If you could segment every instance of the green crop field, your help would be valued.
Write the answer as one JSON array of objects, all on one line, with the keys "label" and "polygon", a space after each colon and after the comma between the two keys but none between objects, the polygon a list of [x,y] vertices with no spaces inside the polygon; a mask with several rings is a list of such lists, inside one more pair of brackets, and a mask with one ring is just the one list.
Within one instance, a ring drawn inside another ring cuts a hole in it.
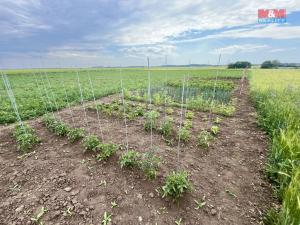
[{"label": "green crop field", "polygon": [[268,133],[272,140],[270,144],[269,155],[269,160],[267,168],[267,173],[270,179],[274,182],[277,187],[276,191],[279,198],[282,202],[283,206],[280,212],[270,211],[267,219],[269,224],[300,224],[300,134],[300,70],[252,70],[251,77],[251,93],[259,114],[259,121],[261,125]]},{"label": "green crop field", "polygon": [[[79,103],[81,99],[80,95],[80,91],[77,79],[77,72],[73,69],[47,69],[41,70],[33,69],[31,70],[17,70],[5,71],[8,75],[12,90],[15,96],[21,118],[24,119],[34,118],[52,110],[60,109],[66,106],[68,100],[71,105]],[[78,70],[79,80],[82,87],[83,95],[83,100],[92,100],[93,97],[89,80],[89,76],[94,88],[95,97],[97,98],[111,94],[121,92],[120,81],[122,78],[125,89],[138,88],[143,88],[147,87],[148,81],[148,73],[146,69],[139,68],[127,69],[121,69],[113,68],[111,69],[82,69]],[[185,76],[206,78],[225,77],[239,78],[242,74],[242,70],[210,69],[203,69],[169,68],[165,69],[160,67],[151,69],[151,85],[155,86],[167,80],[177,79],[181,79]],[[1,80],[0,91],[0,124],[16,122],[16,118],[5,90],[3,82]]]}]

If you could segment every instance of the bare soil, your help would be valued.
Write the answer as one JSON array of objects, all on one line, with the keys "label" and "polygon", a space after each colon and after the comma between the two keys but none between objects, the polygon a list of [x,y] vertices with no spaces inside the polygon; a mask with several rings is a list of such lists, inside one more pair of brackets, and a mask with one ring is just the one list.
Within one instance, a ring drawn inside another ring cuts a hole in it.
[{"label": "bare soil", "polygon": [[[41,219],[46,224],[101,224],[102,218],[105,211],[113,215],[111,224],[124,225],[145,224],[154,225],[175,224],[176,220],[182,219],[182,224],[197,225],[234,224],[239,225],[260,224],[262,215],[275,201],[272,196],[272,189],[265,177],[264,171],[266,160],[267,138],[264,132],[260,130],[256,122],[255,111],[249,100],[247,82],[240,95],[238,86],[233,96],[237,98],[236,113],[231,117],[223,117],[220,126],[220,132],[207,150],[196,146],[196,136],[198,132],[211,126],[208,113],[197,112],[193,119],[192,140],[180,147],[180,161],[178,166],[176,145],[169,146],[158,132],[153,132],[153,144],[157,152],[162,158],[159,174],[155,180],[146,180],[141,172],[136,169],[131,170],[121,169],[118,160],[122,150],[106,162],[97,162],[92,154],[83,154],[83,148],[80,142],[72,144],[65,138],[59,137],[48,131],[39,119],[29,121],[41,139],[41,143],[33,149],[32,153],[21,158],[14,140],[11,136],[12,126],[0,127],[0,224],[34,224],[31,218],[38,214],[43,206],[47,209]],[[188,171],[193,185],[193,190],[185,195],[178,204],[168,199],[162,199],[156,189],[161,187],[167,174],[179,167]],[[72,120],[68,109],[60,111],[57,116],[67,123],[76,127],[83,127],[90,133],[101,137],[96,111],[86,109],[88,125],[85,121],[83,106],[72,107],[75,124],[72,124]],[[125,144],[125,129],[124,120],[100,114],[100,122],[103,132],[103,141],[121,144]],[[148,151],[151,145],[149,132],[144,131],[143,124],[143,118],[128,122],[128,137],[129,147],[141,152]],[[174,109],[173,116],[178,127],[180,114],[179,109]],[[197,210],[194,200],[207,202],[203,208]],[[115,96],[103,98],[99,101],[107,102],[113,100]],[[117,206],[112,208],[112,201],[117,202]]]}]

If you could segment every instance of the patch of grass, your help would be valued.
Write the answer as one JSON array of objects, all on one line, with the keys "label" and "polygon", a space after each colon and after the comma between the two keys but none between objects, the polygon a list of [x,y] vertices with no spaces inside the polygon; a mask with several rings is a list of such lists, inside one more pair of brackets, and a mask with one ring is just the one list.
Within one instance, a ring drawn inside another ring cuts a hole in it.
[{"label": "patch of grass", "polygon": [[24,153],[25,153],[32,149],[36,144],[40,142],[40,140],[33,129],[29,125],[25,124],[23,126],[21,125],[16,125],[13,133],[13,137],[14,137],[17,143],[17,146],[18,150]]},{"label": "patch of grass", "polygon": [[96,152],[97,148],[97,146],[99,146],[101,142],[100,141],[97,136],[93,135],[90,135],[86,136],[83,140],[83,146],[85,150],[85,151],[89,151]]},{"label": "patch of grass", "polygon": [[162,188],[163,193],[163,197],[169,196],[176,200],[183,196],[184,193],[190,190],[191,190],[191,184],[188,178],[188,173],[185,171],[179,171],[177,172],[173,171],[173,172],[169,174],[166,178],[164,186]]},{"label": "patch of grass", "polygon": [[137,151],[131,150],[130,150],[127,152],[122,154],[120,158],[120,163],[122,168],[124,167],[131,168],[135,166],[138,166],[139,162],[140,155]]}]

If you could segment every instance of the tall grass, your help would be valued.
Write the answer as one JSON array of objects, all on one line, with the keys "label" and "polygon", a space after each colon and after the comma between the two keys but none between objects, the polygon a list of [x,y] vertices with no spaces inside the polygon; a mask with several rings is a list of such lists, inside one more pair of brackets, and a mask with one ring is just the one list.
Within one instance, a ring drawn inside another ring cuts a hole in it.
[{"label": "tall grass", "polygon": [[280,201],[282,201],[282,206],[281,210],[277,215],[278,218],[274,220],[273,224],[282,225],[300,225],[300,70],[253,70],[251,74],[251,95],[258,111],[260,124],[267,132],[270,136],[272,140],[270,145],[269,160],[267,168],[267,174],[277,187],[277,193]]}]

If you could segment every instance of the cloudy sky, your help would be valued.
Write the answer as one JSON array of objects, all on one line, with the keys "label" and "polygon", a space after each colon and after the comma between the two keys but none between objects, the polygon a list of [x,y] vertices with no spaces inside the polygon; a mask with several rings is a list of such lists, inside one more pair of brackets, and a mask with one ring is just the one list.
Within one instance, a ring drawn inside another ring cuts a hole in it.
[{"label": "cloudy sky", "polygon": [[[10,68],[31,67],[88,66],[115,66],[146,65],[146,56],[150,56],[151,65],[163,65],[167,54],[168,64],[206,63],[215,64],[221,52],[223,64],[238,60],[248,60],[255,64],[267,59],[277,59],[283,62],[300,62],[300,0],[294,0],[163,0],[50,0],[0,0],[0,67]],[[288,14],[286,24],[257,24],[257,10],[261,8],[265,9],[285,8]]]}]

